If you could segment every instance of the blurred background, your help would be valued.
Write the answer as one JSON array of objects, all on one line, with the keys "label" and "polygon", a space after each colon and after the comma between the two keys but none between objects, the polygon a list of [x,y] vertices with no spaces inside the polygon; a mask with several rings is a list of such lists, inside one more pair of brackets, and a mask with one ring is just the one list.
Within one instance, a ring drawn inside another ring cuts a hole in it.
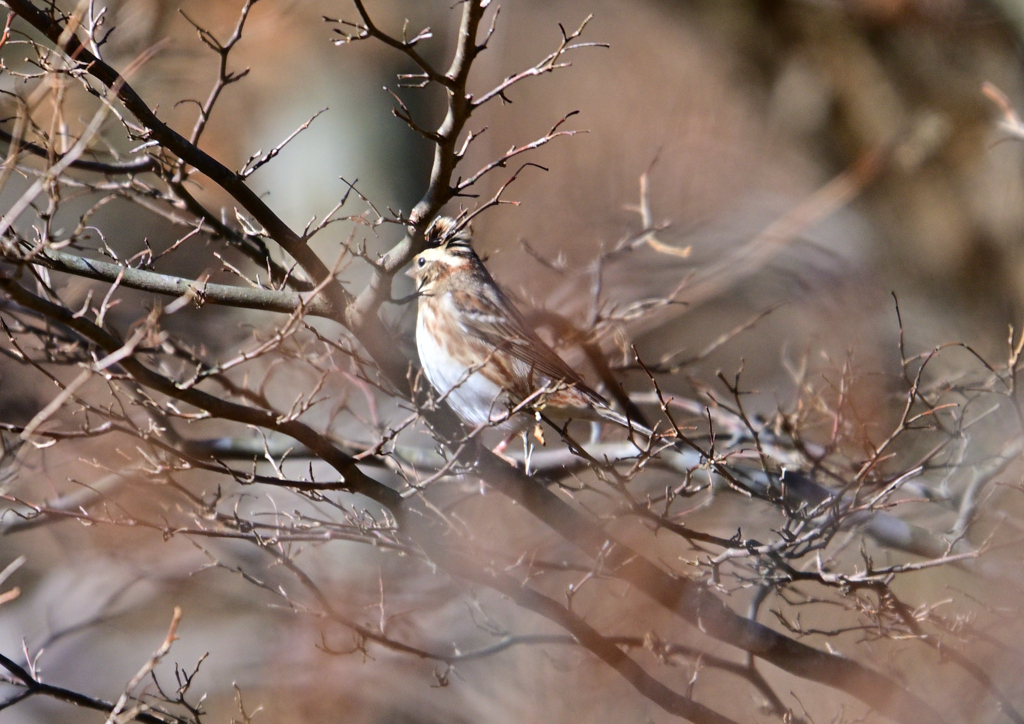
[{"label": "blurred background", "polygon": [[[870,372],[899,373],[897,296],[911,353],[957,340],[998,361],[1006,361],[1007,325],[1020,327],[1024,310],[1024,193],[1022,146],[997,129],[1001,111],[981,91],[988,81],[1024,108],[1024,3],[1006,0],[517,0],[503,4],[490,49],[478,60],[470,86],[477,94],[543,58],[559,41],[559,22],[571,31],[593,14],[582,40],[609,44],[572,53],[572,67],[525,82],[473,118],[472,130],[487,128],[466,158],[463,176],[514,146],[532,141],[573,110],[567,126],[587,133],[556,140],[529,158],[548,169],[527,168],[505,195],[521,204],[492,209],[474,221],[476,245],[496,278],[527,308],[551,308],[585,325],[596,257],[639,235],[642,175],[658,245],[640,244],[602,269],[603,299],[610,306],[673,294],[680,304],[647,313],[628,327],[643,357],[697,356],[717,339],[763,312],[772,312],[688,368],[690,378],[707,380],[742,369],[756,408],[768,413],[795,394],[792,369],[805,354],[833,366],[854,358],[866,372],[858,390],[866,406],[882,404],[871,390],[887,383]],[[264,707],[256,722],[670,721],[606,668],[572,648],[505,653],[446,674],[433,664],[382,652],[334,657],[317,648],[349,649],[350,635],[281,607],[230,571],[203,569],[208,555],[184,539],[165,542],[151,532],[96,528],[68,522],[0,538],[0,567],[23,554],[28,560],[12,579],[24,593],[0,610],[0,649],[8,655],[49,642],[40,662],[47,680],[112,699],[163,638],[174,604],[186,610],[172,658],[189,669],[208,651],[195,687],[209,693],[210,721],[230,721],[239,687],[248,710]],[[330,210],[353,181],[378,209],[410,210],[425,189],[433,148],[390,113],[393,101],[383,87],[397,91],[423,127],[436,126],[444,114],[440,92],[396,89],[395,74],[414,71],[399,54],[375,42],[336,46],[328,18],[357,19],[345,0],[260,0],[229,65],[251,71],[218,102],[201,146],[231,168],[272,147],[321,109],[328,110],[248,182],[295,229]],[[204,99],[216,75],[216,59],[178,10],[223,38],[236,23],[239,1],[111,0],[106,60],[119,69],[161,38],[171,40],[132,82],[163,120],[184,133],[192,127],[197,107],[182,99]],[[504,602],[438,593],[432,609],[430,580],[407,594],[377,588],[382,568],[397,577],[406,565],[355,545],[309,551],[329,590],[358,618],[382,617],[382,595],[399,636],[405,610],[417,611],[416,630],[467,646],[489,615],[495,628],[529,630],[537,622]],[[422,53],[444,67],[458,24],[449,0],[367,0],[367,9],[384,30],[432,28]],[[177,233],[134,206],[113,203],[93,220],[121,255],[172,243]],[[2,714],[11,723],[102,721],[102,717],[51,702],[33,701]],[[0,377],[2,404],[27,419],[52,396],[53,387],[19,385]],[[226,348],[249,334],[248,322],[235,311],[207,316]],[[81,461],[48,459],[42,469],[54,490],[81,473]],[[264,571],[272,583],[280,572],[223,542],[207,541],[220,557]],[[316,246],[329,264],[354,228],[341,223],[319,235]],[[301,509],[305,499],[283,491],[260,491],[260,509]],[[401,228],[385,225],[372,232],[355,227],[374,252],[400,240]],[[192,278],[218,262],[200,254],[176,260],[175,272]],[[235,215],[210,183],[197,191],[208,205]],[[829,706],[827,692],[797,687],[806,706]],[[399,330],[411,330],[411,307],[386,309]],[[633,612],[648,628],[664,615],[637,602]],[[529,521],[511,520],[501,535],[521,535]],[[494,175],[480,190],[484,199],[507,177]],[[25,55],[16,45],[3,51],[9,66]],[[646,314],[670,320],[645,333]],[[362,277],[356,268],[345,277],[357,291]]]}]

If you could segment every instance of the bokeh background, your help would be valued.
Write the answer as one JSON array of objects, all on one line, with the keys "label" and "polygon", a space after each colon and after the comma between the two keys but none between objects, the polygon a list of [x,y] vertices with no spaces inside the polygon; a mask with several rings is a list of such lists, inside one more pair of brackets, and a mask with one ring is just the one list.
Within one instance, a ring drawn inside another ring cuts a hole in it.
[{"label": "bokeh background", "polygon": [[[558,22],[571,30],[593,14],[582,40],[609,44],[572,53],[572,67],[525,82],[474,118],[473,129],[487,128],[467,158],[465,172],[545,133],[560,117],[577,110],[567,126],[587,133],[556,140],[530,158],[548,169],[527,169],[506,194],[521,204],[492,209],[474,222],[476,243],[496,278],[527,307],[550,307],[582,322],[587,315],[588,263],[640,230],[641,176],[645,174],[658,241],[689,253],[665,254],[644,245],[604,274],[604,292],[622,303],[669,294],[686,279],[696,280],[653,334],[633,327],[642,355],[695,354],[756,314],[774,311],[688,370],[696,380],[740,369],[765,413],[793,395],[792,365],[805,351],[836,364],[852,358],[865,370],[898,371],[897,295],[911,351],[958,340],[995,359],[1006,359],[1007,325],[1020,326],[1024,297],[1024,195],[1022,146],[998,131],[999,110],[981,91],[989,81],[1024,108],[1024,4],[1011,0],[515,0],[503,4],[492,44],[476,66],[471,86],[478,93],[549,54],[559,39]],[[190,668],[208,651],[194,687],[209,692],[210,721],[230,721],[237,684],[248,709],[264,707],[256,722],[668,721],[609,670],[571,648],[507,653],[460,668],[442,688],[438,666],[383,652],[332,657],[317,646],[350,647],[346,634],[279,606],[235,574],[203,568],[209,558],[186,540],[165,541],[150,531],[92,528],[69,522],[0,538],[0,566],[23,554],[28,561],[13,578],[23,596],[0,609],[0,647],[8,654],[49,641],[40,662],[47,680],[113,699],[162,638],[175,604],[186,612],[171,658]],[[380,209],[410,210],[425,188],[432,148],[390,113],[396,74],[413,71],[399,54],[372,41],[337,47],[328,18],[357,18],[344,0],[260,0],[230,63],[251,72],[217,104],[202,146],[231,168],[274,146],[317,111],[329,109],[249,182],[294,229],[330,210],[352,181]],[[191,98],[204,99],[216,75],[216,60],[178,10],[223,38],[234,24],[241,3],[223,0],[126,0],[109,2],[108,62],[120,68],[161,38],[171,40],[132,82],[169,125],[187,132],[196,117]],[[484,625],[530,630],[537,622],[497,599],[454,598],[428,579],[386,601],[400,636],[404,610],[417,611],[417,629],[467,644]],[[379,615],[378,573],[401,574],[403,565],[354,545],[313,552],[328,589],[368,621]],[[451,51],[457,20],[447,0],[370,0],[366,5],[382,29],[432,28],[422,53],[442,66]],[[134,207],[112,204],[95,218],[121,253],[172,243],[175,232]],[[52,386],[22,384],[8,376],[0,378],[1,403],[28,418],[52,396]],[[35,701],[2,714],[12,724],[103,719],[53,702]],[[444,99],[434,90],[397,90],[424,127],[440,122]],[[68,477],[88,477],[79,459],[48,459],[31,483],[60,489]],[[209,316],[225,347],[248,336],[247,320],[231,311]],[[318,236],[318,249],[331,261],[354,227],[339,224]],[[219,556],[278,575],[253,553],[208,540]],[[809,685],[797,691],[808,708],[835,715],[838,700]],[[373,252],[397,242],[402,230],[387,225],[361,234]],[[281,491],[261,491],[261,506],[299,509],[304,500]],[[218,262],[201,254],[177,260],[177,273],[194,277]],[[212,184],[198,191],[205,202],[234,213]],[[637,603],[632,610],[644,628],[664,615]],[[410,330],[411,308],[388,309],[397,327]],[[827,190],[838,177],[846,192],[837,204]],[[872,405],[872,378],[866,374],[863,404]],[[786,219],[797,221],[789,234],[772,233]],[[4,50],[7,64],[18,63],[17,46]],[[481,193],[492,192],[506,177],[494,176]],[[522,538],[543,541],[545,532],[531,529]],[[986,708],[977,721],[998,720]]]}]

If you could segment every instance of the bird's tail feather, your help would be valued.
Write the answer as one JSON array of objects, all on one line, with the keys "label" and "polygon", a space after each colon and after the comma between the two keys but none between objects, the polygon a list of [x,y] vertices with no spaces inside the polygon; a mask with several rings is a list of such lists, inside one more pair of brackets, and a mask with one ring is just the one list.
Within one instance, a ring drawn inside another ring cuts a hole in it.
[{"label": "bird's tail feather", "polygon": [[610,408],[603,407],[597,409],[599,417],[603,420],[616,424],[630,431],[636,431],[648,438],[655,438],[655,432],[650,428],[629,418],[622,414]]}]

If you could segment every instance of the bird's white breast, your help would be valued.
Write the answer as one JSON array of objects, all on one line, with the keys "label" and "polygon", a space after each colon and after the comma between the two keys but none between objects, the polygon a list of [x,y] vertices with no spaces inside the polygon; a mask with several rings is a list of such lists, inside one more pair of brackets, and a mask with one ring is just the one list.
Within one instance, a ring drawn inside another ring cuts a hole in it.
[{"label": "bird's white breast", "polygon": [[[463,421],[475,427],[506,416],[508,393],[477,370],[470,372],[473,367],[451,355],[446,344],[439,342],[433,331],[443,325],[435,319],[433,310],[425,305],[420,307],[418,315],[416,340],[422,368],[426,376],[439,395],[446,395],[445,400]],[[457,328],[455,333],[460,333],[462,328]],[[441,304],[450,303],[443,299]],[[459,340],[451,340],[457,344]]]}]

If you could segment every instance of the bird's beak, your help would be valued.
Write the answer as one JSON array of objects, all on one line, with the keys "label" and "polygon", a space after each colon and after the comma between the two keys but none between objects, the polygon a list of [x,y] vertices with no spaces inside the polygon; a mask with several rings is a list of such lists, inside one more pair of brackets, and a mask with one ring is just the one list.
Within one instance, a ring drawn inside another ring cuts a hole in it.
[{"label": "bird's beak", "polygon": [[405,275],[415,280],[417,276],[416,272],[416,268],[414,266],[410,266],[410,267],[405,273]]}]

